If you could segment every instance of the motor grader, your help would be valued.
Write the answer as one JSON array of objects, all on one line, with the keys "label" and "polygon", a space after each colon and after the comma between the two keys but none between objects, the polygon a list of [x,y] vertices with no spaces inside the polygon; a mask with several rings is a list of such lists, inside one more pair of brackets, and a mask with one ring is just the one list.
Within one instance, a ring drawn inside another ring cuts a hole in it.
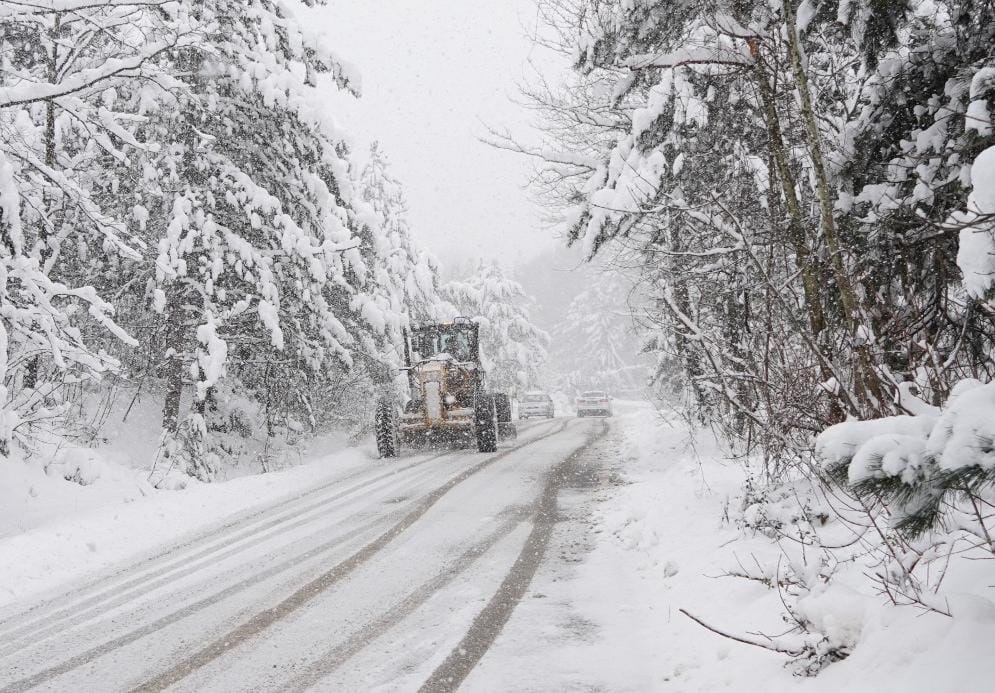
[{"label": "motor grader", "polygon": [[485,374],[479,355],[479,325],[471,319],[457,316],[452,322],[418,324],[404,331],[404,365],[401,370],[407,374],[407,399],[402,403],[396,396],[386,395],[379,398],[376,405],[375,424],[378,453],[383,458],[396,457],[403,445],[420,443],[433,445],[475,441],[479,452],[495,452],[499,439],[516,437],[515,425],[512,421],[510,399],[506,394],[487,392]]}]

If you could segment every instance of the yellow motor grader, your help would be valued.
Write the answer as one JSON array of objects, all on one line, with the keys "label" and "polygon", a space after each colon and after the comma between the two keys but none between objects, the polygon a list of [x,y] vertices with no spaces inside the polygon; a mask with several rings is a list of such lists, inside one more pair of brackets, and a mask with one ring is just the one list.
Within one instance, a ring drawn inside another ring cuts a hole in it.
[{"label": "yellow motor grader", "polygon": [[408,386],[408,399],[402,404],[393,396],[383,396],[377,400],[375,423],[378,452],[382,458],[396,457],[402,445],[420,442],[434,444],[475,440],[479,452],[494,452],[500,439],[516,437],[517,432],[512,421],[510,399],[506,394],[486,391],[486,380],[479,353],[479,324],[467,318],[457,317],[451,322],[418,324],[404,332],[404,355]]}]

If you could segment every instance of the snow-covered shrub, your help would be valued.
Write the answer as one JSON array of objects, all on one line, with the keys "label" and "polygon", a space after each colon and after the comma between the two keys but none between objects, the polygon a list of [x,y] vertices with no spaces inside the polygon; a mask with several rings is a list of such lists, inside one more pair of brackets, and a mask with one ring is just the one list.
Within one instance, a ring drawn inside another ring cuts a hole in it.
[{"label": "snow-covered shrub", "polygon": [[738,526],[761,533],[777,541],[778,553],[761,560],[753,556],[739,560],[726,574],[758,582],[778,592],[789,632],[756,643],[789,655],[794,673],[808,676],[848,656],[860,643],[865,624],[885,605],[909,607],[943,618],[968,618],[974,606],[945,591],[960,576],[994,554],[992,509],[995,505],[993,442],[995,431],[995,385],[966,380],[956,384],[942,408],[923,407],[919,416],[898,416],[866,421],[848,421],[832,426],[815,439],[815,466],[797,465],[776,483],[758,476],[745,486]]},{"label": "snow-covered shrub", "polygon": [[826,561],[821,560],[814,571],[808,569],[806,579],[799,579],[801,575],[794,572],[796,596],[794,600],[784,602],[789,613],[785,620],[795,627],[800,636],[800,652],[792,659],[791,668],[796,675],[814,676],[827,666],[846,658],[858,644],[865,615],[866,599],[847,587],[832,582],[833,575]]},{"label": "snow-covered shrub", "polygon": [[105,463],[90,450],[80,449],[68,449],[59,451],[54,459],[45,465],[45,472],[51,476],[58,476],[68,481],[84,486],[97,482],[105,472]]},{"label": "snow-covered shrub", "polygon": [[973,379],[957,384],[939,416],[893,417],[867,421],[850,421],[835,425],[818,436],[815,448],[816,457],[828,473],[844,482],[858,494],[872,502],[883,502],[889,507],[891,527],[913,536],[935,527],[942,519],[945,507],[956,509],[958,504],[951,497],[960,494],[990,493],[995,477],[995,383],[983,385]]},{"label": "snow-covered shrub", "polygon": [[788,485],[778,486],[763,483],[756,476],[750,475],[744,483],[739,510],[736,516],[736,523],[741,527],[764,535],[775,540],[784,533],[786,527],[795,526],[804,519],[804,513],[797,501],[797,490]]},{"label": "snow-covered shrub", "polygon": [[779,550],[774,556],[761,559],[754,555],[747,558],[736,553],[736,561],[725,571],[725,576],[753,581],[777,592],[782,609],[782,619],[789,628],[785,632],[750,640],[756,644],[789,655],[788,666],[795,675],[815,676],[826,666],[846,658],[857,644],[862,626],[865,600],[848,588],[834,582],[836,575],[847,562],[847,558],[823,547],[823,537],[839,524],[832,509],[813,479],[798,475],[792,482],[777,485],[749,482],[744,489],[740,511],[735,515],[736,525],[751,533],[757,532],[777,542]]}]

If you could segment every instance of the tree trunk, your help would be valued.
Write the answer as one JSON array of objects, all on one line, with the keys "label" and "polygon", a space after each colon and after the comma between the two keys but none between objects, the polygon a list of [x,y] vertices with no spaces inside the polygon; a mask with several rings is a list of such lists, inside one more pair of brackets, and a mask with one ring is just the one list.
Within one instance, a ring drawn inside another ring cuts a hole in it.
[{"label": "tree trunk", "polygon": [[162,423],[163,430],[170,435],[174,435],[179,431],[180,415],[180,406],[184,382],[184,365],[182,356],[184,352],[185,344],[182,320],[182,313],[180,307],[174,304],[169,311],[166,322],[167,327],[166,344],[167,362],[165,379],[166,391]]},{"label": "tree trunk", "polygon": [[[55,103],[52,98],[45,102],[46,114],[44,135],[45,151],[45,165],[53,169],[56,163],[55,120]],[[58,76],[58,41],[61,24],[61,14],[56,13],[49,37],[52,47],[47,59],[47,76],[49,83],[55,83]],[[28,361],[23,381],[23,388],[28,389],[33,389],[37,387],[41,369],[41,356],[34,356]],[[39,250],[41,257],[40,263],[43,268],[53,253],[53,249],[50,244],[50,238],[46,224],[43,220],[39,226]],[[51,212],[52,202],[46,193],[45,209]]]},{"label": "tree trunk", "polygon": [[[795,256],[795,262],[801,277],[808,324],[813,336],[812,346],[823,353],[814,353],[823,382],[830,380],[834,374],[827,361],[831,356],[827,351],[826,312],[822,296],[821,268],[809,245],[803,215],[798,199],[798,189],[794,174],[790,167],[774,93],[770,85],[766,66],[755,42],[751,42],[750,47],[755,66],[755,75],[770,147],[770,156],[774,163],[769,196],[776,201],[773,184],[775,178],[779,181],[788,218],[787,239]],[[830,405],[829,418],[833,423],[844,420],[846,404],[838,398],[832,398]],[[777,224],[775,213],[777,206],[770,203],[772,226]]]},{"label": "tree trunk", "polygon": [[[833,195],[830,190],[818,125],[813,106],[806,72],[803,64],[797,29],[795,0],[787,0],[784,5],[789,58],[799,97],[801,115],[806,131],[808,148],[812,162],[820,211],[822,233],[830,256],[830,264],[839,289],[844,312],[844,319],[852,339],[857,339],[858,329],[863,325],[861,308],[855,288],[847,271],[835,223]],[[881,414],[885,409],[885,400],[880,378],[875,368],[869,344],[854,344],[855,360],[854,377],[856,394],[866,415]]]},{"label": "tree trunk", "polygon": [[809,325],[814,336],[818,337],[825,328],[825,313],[820,296],[818,273],[807,240],[794,175],[789,166],[779,118],[774,98],[762,60],[756,48],[752,46],[755,63],[756,80],[761,99],[771,152],[782,189],[788,216],[788,239],[796,256],[796,263],[801,274]]}]

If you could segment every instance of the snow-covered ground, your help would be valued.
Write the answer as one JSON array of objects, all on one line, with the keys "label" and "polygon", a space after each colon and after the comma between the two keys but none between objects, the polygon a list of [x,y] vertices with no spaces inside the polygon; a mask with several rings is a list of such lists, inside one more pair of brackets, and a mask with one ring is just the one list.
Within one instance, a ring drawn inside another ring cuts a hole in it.
[{"label": "snow-covered ground", "polygon": [[305,464],[277,472],[246,476],[220,483],[206,484],[190,479],[184,489],[160,490],[149,484],[147,470],[126,467],[110,460],[103,450],[77,449],[59,459],[71,460],[85,470],[88,483],[84,485],[61,477],[62,466],[47,469],[37,464],[14,460],[0,465],[0,615],[5,608],[76,579],[109,570],[125,560],[135,561],[140,555],[167,552],[169,545],[182,543],[193,536],[211,532],[212,525],[228,523],[321,484],[341,479],[379,462],[372,447],[345,448],[329,455],[324,445],[315,445]]},{"label": "snow-covered ground", "polygon": [[[172,546],[143,552],[135,545],[115,549],[126,560],[95,578],[82,566],[50,566],[59,596],[39,602],[25,593],[0,614],[0,687],[62,691],[159,689],[178,681],[181,690],[276,690],[282,686],[339,690],[412,690],[445,664],[479,613],[523,561],[535,563],[530,541],[545,524],[544,499],[560,484],[556,471],[571,453],[601,431],[598,421],[565,419],[525,424],[517,441],[488,456],[474,450],[437,452],[417,451],[387,462],[363,458],[363,450],[344,453],[289,472],[170,492],[180,514],[218,503],[241,511],[205,528],[202,517],[196,533],[178,537],[183,527],[161,530],[158,539],[170,538]],[[69,523],[84,537],[103,530],[134,536],[155,520],[162,501],[145,498],[118,515],[79,513],[70,522],[44,523],[31,532],[33,543],[53,542]],[[28,554],[22,572],[42,569],[42,561]],[[51,555],[63,558],[73,552],[55,545]],[[3,550],[14,556],[13,538],[4,541]],[[261,498],[281,496],[287,500],[258,504]],[[486,632],[504,622],[483,623]],[[269,478],[275,485],[268,490],[259,486]]]},{"label": "snow-covered ground", "polygon": [[237,464],[221,466],[217,477],[224,483],[202,483],[155,459],[160,442],[161,399],[148,395],[133,403],[125,396],[110,402],[98,436],[89,446],[60,438],[41,448],[28,461],[18,455],[0,464],[0,614],[5,605],[30,597],[60,583],[113,567],[119,562],[185,539],[188,534],[205,531],[222,520],[349,474],[374,462],[377,453],[372,443],[350,448],[345,434],[336,433],[301,440],[274,451],[267,460],[270,473],[260,473],[259,439],[246,439],[246,451]]},{"label": "snow-covered ground", "polygon": [[869,593],[860,565],[840,571],[832,583],[799,600],[797,607],[830,634],[857,643],[849,658],[829,665],[816,677],[796,676],[787,656],[716,635],[681,613],[681,609],[730,634],[760,641],[789,631],[780,592],[753,580],[727,576],[729,572],[760,573],[759,566],[799,559],[796,553],[736,524],[744,510],[741,495],[744,467],[726,460],[726,454],[707,431],[692,434],[682,422],[646,406],[628,405],[609,436],[590,453],[591,483],[560,500],[564,517],[543,568],[491,652],[468,682],[468,690],[492,690],[498,680],[502,690],[709,691],[923,691],[981,691],[994,679],[995,606],[986,596],[985,565],[963,578],[963,616],[952,619],[912,608],[888,606],[880,595]]},{"label": "snow-covered ground", "polygon": [[678,612],[683,606],[711,617],[726,617],[731,602],[739,612],[735,621],[777,626],[777,612],[764,613],[765,589],[746,582],[713,578],[723,571],[726,544],[740,533],[725,517],[742,475],[736,467],[718,462],[721,453],[702,436],[692,439],[680,423],[667,424],[648,404],[618,403],[611,433],[586,455],[586,476],[561,498],[562,521],[542,569],[491,652],[468,682],[467,691],[493,690],[496,681],[504,691],[583,690],[625,691],[755,689],[757,682],[779,676],[782,658],[770,653],[750,651],[706,632]]},{"label": "snow-covered ground", "polygon": [[[690,432],[683,422],[644,403],[620,402],[606,435],[578,451],[560,483],[556,521],[543,559],[512,615],[461,686],[467,691],[802,691],[974,691],[995,678],[991,646],[995,633],[995,614],[981,562],[951,572],[955,618],[890,606],[869,590],[858,563],[792,604],[832,638],[856,644],[850,657],[825,668],[817,678],[796,676],[787,656],[718,635],[693,621],[682,610],[729,634],[757,641],[789,631],[781,591],[728,573],[763,574],[762,566],[800,561],[797,551],[744,527],[741,491],[745,472],[707,432]],[[86,486],[22,463],[0,465],[3,531],[0,535],[0,623],[30,605],[84,584],[126,584],[169,573],[128,598],[83,590],[45,605],[39,623],[65,618],[69,634],[91,622],[110,638],[119,622],[104,619],[100,598],[111,611],[128,609],[149,622],[246,575],[262,575],[285,554],[311,555],[308,542],[327,541],[328,531],[346,531],[349,519],[382,523],[422,504],[444,480],[464,476],[478,457],[472,452],[434,461],[425,453],[388,463],[378,461],[369,445],[319,454],[310,462],[288,470],[168,491],[153,488],[137,471],[106,460],[92,463],[100,473]],[[356,631],[304,674],[291,667],[287,673],[322,687],[330,681],[387,691],[415,690],[443,661],[493,594],[528,532],[518,516],[565,453],[595,433],[601,423],[568,419],[523,426],[522,451],[454,488],[444,504],[400,534],[396,545],[351,579],[322,596]],[[236,616],[213,604],[188,616],[213,633],[216,610],[227,624],[261,610],[300,581],[289,575],[232,601]],[[481,548],[466,549],[466,529],[516,517],[513,532]],[[294,651],[279,622],[262,643],[279,651],[278,663],[312,656],[312,645]],[[330,561],[305,558],[297,570],[309,578],[329,569]],[[105,656],[132,669],[132,683],[142,670],[123,649]],[[260,532],[229,551],[226,538],[257,525]],[[418,582],[438,559],[460,568]],[[29,645],[30,632],[16,629],[21,615],[4,625]],[[37,649],[62,634],[50,624]],[[230,670],[239,672],[251,660],[234,658]],[[208,673],[187,680],[188,685],[209,684]],[[176,632],[185,639],[192,631],[179,620]],[[166,647],[156,668],[172,663]],[[171,630],[148,635],[171,642]],[[85,607],[78,615],[64,605],[78,602]],[[302,624],[317,607],[302,608]],[[249,679],[276,682],[256,671]],[[212,550],[224,561],[202,557]],[[70,647],[90,647],[87,638]]]}]

